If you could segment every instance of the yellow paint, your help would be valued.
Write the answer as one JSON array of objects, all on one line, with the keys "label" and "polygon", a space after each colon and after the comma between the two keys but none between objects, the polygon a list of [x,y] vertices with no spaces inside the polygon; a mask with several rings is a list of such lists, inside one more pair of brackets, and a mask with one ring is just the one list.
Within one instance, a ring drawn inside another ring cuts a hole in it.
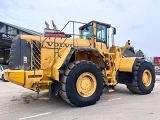
[{"label": "yellow paint", "polygon": [[105,57],[104,58],[105,63],[107,64],[110,69],[109,70],[105,70],[103,71],[103,75],[106,76],[104,80],[104,84],[114,86],[118,83],[117,82],[116,77],[117,71],[119,68],[120,61],[122,57],[121,56],[121,50],[119,46],[112,46],[109,48],[110,49],[105,51],[104,49],[103,53]]},{"label": "yellow paint", "polygon": [[74,46],[86,46],[90,47],[90,42],[91,41],[77,38],[74,39],[74,42],[73,42],[73,38],[66,38],[68,39],[64,38],[56,38],[56,39],[53,37],[45,37],[41,36],[25,35],[20,35],[20,38],[23,40],[27,40],[25,41],[31,42],[31,40],[37,41],[42,43],[41,47],[42,46],[46,48],[50,48],[51,49],[56,48],[58,49],[63,47],[67,48],[65,47],[72,47],[73,45],[73,43],[74,43]]},{"label": "yellow paint", "polygon": [[54,61],[53,59],[51,63],[50,62],[51,74],[48,76],[54,79],[55,80],[59,81],[59,70],[62,65],[65,61],[65,60],[71,49],[69,46],[68,48],[64,48],[59,51],[59,57],[57,53],[57,55]]},{"label": "yellow paint", "polygon": [[146,87],[150,86],[150,85],[152,81],[152,76],[150,71],[149,70],[145,70],[143,73],[142,77],[142,81],[143,83]]},{"label": "yellow paint", "polygon": [[54,50],[53,49],[45,48],[41,48],[41,55],[42,53],[41,60],[41,69],[43,69],[43,70],[48,68],[49,64],[52,62],[54,55]]},{"label": "yellow paint", "polygon": [[130,72],[132,72],[132,68],[136,58],[134,57],[130,57],[126,58],[122,58],[120,62],[119,69],[119,71]]},{"label": "yellow paint", "polygon": [[43,77],[43,70],[38,70],[34,71],[24,71],[25,73],[25,83],[24,87],[27,88],[31,89],[30,88],[32,87],[33,83],[41,81],[41,80]]},{"label": "yellow paint", "polygon": [[78,78],[76,84],[76,88],[79,95],[83,97],[89,97],[94,94],[95,90],[96,92],[97,82],[95,77],[92,73],[88,72],[84,72],[86,73],[82,73]]},{"label": "yellow paint", "polygon": [[41,86],[40,89],[41,90],[48,89],[49,85],[53,82],[52,81],[48,79],[49,80],[42,80],[43,76],[43,70],[30,71],[18,70],[12,70],[6,69],[5,72],[5,77],[7,80],[16,84],[32,90],[36,91],[36,87],[38,87],[35,85],[39,84]]},{"label": "yellow paint", "polygon": [[124,51],[128,48],[130,48],[130,41],[127,41],[124,47],[123,47],[121,55],[123,55]]},{"label": "yellow paint", "polygon": [[[40,90],[44,90],[48,89],[48,87],[54,80],[59,81],[60,79],[60,75],[59,71],[61,67],[65,61],[67,56],[70,52],[72,47],[81,47],[94,48],[98,50],[99,51],[75,51],[75,60],[86,60],[91,61],[96,64],[98,65],[96,66],[103,68],[104,84],[113,86],[117,84],[116,75],[117,71],[130,72],[132,72],[132,67],[135,60],[135,58],[134,57],[130,58],[122,58],[122,55],[125,49],[130,47],[129,41],[125,43],[127,44],[122,48],[124,48],[121,52],[121,48],[118,46],[112,46],[110,47],[103,43],[99,42],[96,41],[97,27],[96,27],[98,22],[99,23],[103,25],[112,26],[109,24],[107,24],[95,21],[92,21],[93,25],[93,34],[91,38],[89,39],[82,39],[82,32],[80,29],[79,34],[80,34],[79,38],[63,38],[45,37],[41,36],[25,35],[20,35],[20,39],[23,40],[28,41],[32,46],[32,41],[36,41],[40,43],[41,45],[40,52],[41,50],[41,67],[39,70],[35,70],[35,74],[33,70],[29,71],[19,70],[9,70],[4,73],[6,78],[10,81],[17,84],[36,91],[37,84],[38,85],[40,86]],[[79,76],[78,80],[76,85],[78,93],[83,97],[88,97],[92,95],[95,91],[97,84],[95,77],[93,74],[87,72]],[[147,75],[144,75],[145,80],[147,80]],[[106,63],[107,68],[105,68],[105,64],[103,63]],[[31,69],[32,67],[32,63],[31,64]],[[144,73],[147,74],[149,73]],[[31,60],[32,61],[32,57]]]},{"label": "yellow paint", "polygon": [[9,81],[18,85],[23,86],[24,84],[24,70],[14,70],[6,69],[4,72],[4,77]]}]

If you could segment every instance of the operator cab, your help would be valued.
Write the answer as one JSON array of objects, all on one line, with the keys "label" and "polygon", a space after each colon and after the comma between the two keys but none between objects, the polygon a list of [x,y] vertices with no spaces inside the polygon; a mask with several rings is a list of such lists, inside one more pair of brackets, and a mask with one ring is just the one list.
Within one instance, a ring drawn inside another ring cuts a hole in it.
[{"label": "operator cab", "polygon": [[101,42],[107,45],[109,44],[107,43],[109,38],[109,28],[113,28],[113,32],[112,35],[115,35],[116,33],[116,28],[112,27],[111,24],[102,23],[97,21],[93,21],[89,22],[90,23],[83,25],[85,26],[81,26],[79,29],[80,31],[80,35],[81,39],[86,39],[90,40],[92,37],[96,37],[96,42]]}]

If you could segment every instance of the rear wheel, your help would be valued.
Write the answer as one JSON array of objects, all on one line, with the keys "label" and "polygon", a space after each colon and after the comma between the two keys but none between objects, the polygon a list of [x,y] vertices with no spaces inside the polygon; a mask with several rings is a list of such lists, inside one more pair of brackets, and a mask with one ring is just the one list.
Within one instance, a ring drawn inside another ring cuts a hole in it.
[{"label": "rear wheel", "polygon": [[61,80],[61,89],[60,94],[63,99],[74,106],[81,107],[92,105],[94,104],[99,100],[103,90],[103,77],[101,71],[97,66],[97,65],[91,62],[87,61],[76,61],[74,62],[69,64],[67,68],[66,68]]},{"label": "rear wheel", "polygon": [[139,60],[135,66],[133,68],[133,74],[132,83],[127,84],[127,87],[131,92],[141,94],[148,94],[153,90],[155,82],[155,73],[154,68],[151,63],[147,62],[148,61]]}]

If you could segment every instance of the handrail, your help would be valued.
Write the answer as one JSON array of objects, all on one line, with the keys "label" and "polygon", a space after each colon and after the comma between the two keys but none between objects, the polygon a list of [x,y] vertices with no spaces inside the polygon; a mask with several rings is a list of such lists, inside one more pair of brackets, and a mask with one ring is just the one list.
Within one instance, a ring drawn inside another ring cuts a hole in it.
[{"label": "handrail", "polygon": [[[60,32],[62,32],[63,29],[67,26],[70,22],[73,23],[73,45],[74,45],[74,23],[86,24],[86,23],[78,22],[78,21],[68,21],[67,24],[65,25]],[[58,57],[60,57],[59,53],[60,45],[58,49]],[[62,42],[63,45],[65,42],[67,38],[67,36],[66,39]],[[56,37],[55,40],[59,34]],[[55,45],[55,44],[54,44]],[[54,47],[55,47],[55,46]]]},{"label": "handrail", "polygon": [[[70,35],[73,35],[73,47],[74,45],[74,40],[75,34],[74,33],[74,29],[75,25],[74,27],[75,23],[80,24],[86,24],[86,23],[75,21],[70,21],[72,20],[68,21],[60,31],[57,31],[56,37],[54,39],[54,47],[55,49],[55,44],[56,40],[55,42],[56,39],[66,27],[69,23],[73,23],[73,34]],[[42,46],[43,44],[47,39],[48,38],[51,36],[47,36],[42,42]],[[62,57],[59,55],[60,46],[59,46],[57,51],[58,55],[58,57]],[[68,37],[66,37],[62,43],[63,44],[64,44]],[[55,54],[55,53],[54,52],[54,54]],[[55,56],[54,55],[54,57],[55,57]]]},{"label": "handrail", "polygon": [[[58,33],[55,38],[55,40],[60,33],[61,32],[64,30],[64,29],[70,22],[75,23],[86,24],[86,23],[79,22],[75,21],[68,21],[65,25],[61,30],[61,31],[58,31]],[[64,40],[63,44],[65,42]],[[73,31],[74,31],[74,30],[73,29]],[[74,34],[73,33],[73,35],[74,35]],[[65,38],[65,40],[66,40],[66,39]]]}]

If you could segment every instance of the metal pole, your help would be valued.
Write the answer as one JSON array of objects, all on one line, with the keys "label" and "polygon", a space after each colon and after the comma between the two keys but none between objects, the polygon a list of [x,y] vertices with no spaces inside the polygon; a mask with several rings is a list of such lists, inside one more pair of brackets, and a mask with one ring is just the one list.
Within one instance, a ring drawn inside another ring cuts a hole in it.
[{"label": "metal pole", "polygon": [[74,45],[74,20],[73,22],[73,47]]}]

